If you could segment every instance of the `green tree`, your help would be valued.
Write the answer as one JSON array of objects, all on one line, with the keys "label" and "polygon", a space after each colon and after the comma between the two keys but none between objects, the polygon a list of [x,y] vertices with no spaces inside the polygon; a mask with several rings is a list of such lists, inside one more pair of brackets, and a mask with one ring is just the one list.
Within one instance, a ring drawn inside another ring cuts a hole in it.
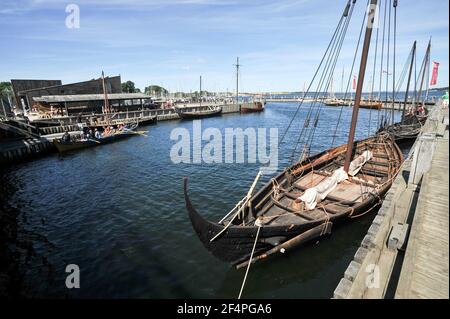
[{"label": "green tree", "polygon": [[8,94],[12,94],[12,86],[10,82],[0,82],[0,94],[3,93]]},{"label": "green tree", "polygon": [[135,87],[135,83],[131,81],[126,81],[128,82],[122,83],[122,91],[125,93],[139,93],[140,91],[139,89]]},{"label": "green tree", "polygon": [[149,95],[158,96],[163,96],[169,93],[168,92],[165,88],[157,85],[151,85],[147,87],[146,86],[144,93]]}]

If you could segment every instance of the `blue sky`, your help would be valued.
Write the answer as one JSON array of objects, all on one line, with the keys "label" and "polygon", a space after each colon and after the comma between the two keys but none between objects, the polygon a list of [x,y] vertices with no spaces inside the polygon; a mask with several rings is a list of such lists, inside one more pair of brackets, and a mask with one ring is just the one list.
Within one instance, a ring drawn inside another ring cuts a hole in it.
[{"label": "blue sky", "polygon": [[[286,91],[301,90],[305,82],[310,80],[330,38],[347,0],[279,0],[275,1],[257,0],[85,0],[0,0],[0,81],[18,78],[60,79],[65,83],[85,80],[100,76],[103,69],[107,75],[121,74],[123,81],[133,80],[140,89],[149,84],[162,85],[172,91],[197,90],[199,74],[203,76],[203,89],[214,91],[234,90],[235,82],[233,65],[237,55],[241,61],[241,91]],[[439,73],[438,86],[448,86],[449,34],[449,2],[445,0],[399,0],[398,15],[397,68],[400,72],[414,40],[418,40],[418,56],[420,62],[424,54],[428,40],[432,35],[432,60],[441,62]],[[340,73],[343,67],[349,69],[353,52],[366,3],[366,0],[358,0],[350,29],[338,64],[335,85],[340,89]],[[65,25],[66,14],[65,9],[69,3],[77,4],[81,12],[80,29],[68,29]]]}]

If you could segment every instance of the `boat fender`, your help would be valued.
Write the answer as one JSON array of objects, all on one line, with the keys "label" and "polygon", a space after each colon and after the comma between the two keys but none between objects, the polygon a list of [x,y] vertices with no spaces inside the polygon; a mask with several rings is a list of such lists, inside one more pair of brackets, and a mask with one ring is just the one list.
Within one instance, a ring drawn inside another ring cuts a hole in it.
[{"label": "boat fender", "polygon": [[287,239],[286,238],[285,236],[274,236],[276,237],[272,237],[263,239],[263,242],[266,243],[267,243],[275,247],[276,246],[281,245],[279,244],[283,242]]}]

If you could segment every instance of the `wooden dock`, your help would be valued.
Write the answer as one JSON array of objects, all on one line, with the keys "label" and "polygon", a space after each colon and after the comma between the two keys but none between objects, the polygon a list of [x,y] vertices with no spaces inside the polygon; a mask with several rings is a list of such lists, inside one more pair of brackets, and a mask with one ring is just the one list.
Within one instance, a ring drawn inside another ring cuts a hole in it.
[{"label": "wooden dock", "polygon": [[[40,135],[26,131],[26,127],[22,128],[6,124],[7,122],[0,122],[0,129],[7,129],[15,133],[18,137],[5,140],[0,143],[0,164],[5,166],[46,155],[57,151],[53,144],[53,139],[61,137],[66,129],[72,134],[79,134],[80,127],[76,124],[77,117],[72,116],[60,119],[63,125],[44,127],[39,129]],[[179,115],[172,109],[160,109],[156,110],[151,110],[115,113],[114,120],[145,119],[156,116],[158,121],[173,120],[179,120]],[[235,113],[240,112],[240,107],[246,103],[238,104],[214,104],[214,106],[222,106],[222,114]],[[208,108],[211,104],[203,104],[202,106],[198,105],[186,105],[191,110],[200,110]],[[97,120],[103,120],[103,115],[98,115]],[[92,115],[85,115],[83,119],[89,119]],[[16,123],[23,125],[27,124]]]},{"label": "wooden dock", "polygon": [[449,132],[448,125],[449,113],[448,108],[439,105],[433,107],[423,128],[401,170],[394,181],[370,227],[334,292],[333,298],[339,299],[444,298],[449,298],[449,210],[449,181],[448,177],[449,163]]},{"label": "wooden dock", "polygon": [[416,210],[397,288],[395,298],[423,299],[449,298],[449,174],[449,139],[441,139],[437,143],[430,169],[424,176]]},{"label": "wooden dock", "polygon": [[[302,99],[302,97],[298,97],[292,98],[283,97],[281,98],[268,98],[264,100],[268,103],[300,103]],[[384,101],[386,100],[382,101],[382,108],[391,110],[393,108],[398,111],[404,110],[403,109],[404,101],[395,101],[394,105],[391,101]],[[305,98],[304,103],[310,103],[315,101],[314,99],[310,98]],[[347,99],[344,101],[350,105],[353,105],[354,101],[355,100],[351,100]],[[426,105],[429,106],[436,104],[433,102],[427,102]],[[411,101],[407,101],[407,105],[411,105]],[[335,107],[342,107],[340,106],[332,106]],[[317,101],[320,101],[320,97],[319,100]]]}]

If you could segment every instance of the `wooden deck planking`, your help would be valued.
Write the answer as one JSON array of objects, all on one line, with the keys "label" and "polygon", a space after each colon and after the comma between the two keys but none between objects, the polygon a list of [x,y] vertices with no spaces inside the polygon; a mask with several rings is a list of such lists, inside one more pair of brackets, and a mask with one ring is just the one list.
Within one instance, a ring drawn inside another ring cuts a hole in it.
[{"label": "wooden deck planking", "polygon": [[424,177],[415,216],[412,224],[411,233],[396,293],[396,298],[418,298],[422,299],[443,298],[449,299],[449,183],[448,172],[449,166],[448,153],[449,143],[448,139],[440,139],[437,143],[430,170]]}]

